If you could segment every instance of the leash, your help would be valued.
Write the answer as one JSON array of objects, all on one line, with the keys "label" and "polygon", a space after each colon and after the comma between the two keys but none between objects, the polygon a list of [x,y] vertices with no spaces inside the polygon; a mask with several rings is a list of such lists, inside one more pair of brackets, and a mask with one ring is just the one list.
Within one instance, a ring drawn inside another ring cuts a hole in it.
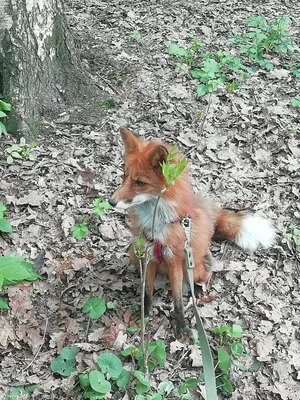
[{"label": "leash", "polygon": [[188,215],[181,219],[181,224],[184,230],[185,236],[186,238],[184,246],[184,253],[186,268],[187,269],[188,281],[190,286],[192,298],[194,315],[195,315],[197,328],[202,356],[205,382],[206,396],[206,400],[218,400],[217,394],[215,372],[212,355],[203,324],[201,317],[197,309],[196,305],[196,301],[194,291],[194,282],[193,269],[195,265],[191,244],[192,222],[192,218]]}]

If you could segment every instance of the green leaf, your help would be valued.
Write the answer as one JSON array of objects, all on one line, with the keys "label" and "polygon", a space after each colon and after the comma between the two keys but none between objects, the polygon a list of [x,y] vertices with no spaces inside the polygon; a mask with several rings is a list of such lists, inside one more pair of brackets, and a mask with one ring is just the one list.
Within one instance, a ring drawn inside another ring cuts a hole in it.
[{"label": "green leaf", "polygon": [[243,331],[241,326],[239,325],[233,324],[232,327],[231,332],[227,334],[232,338],[241,338],[243,334]]},{"label": "green leaf", "polygon": [[77,369],[75,367],[76,362],[76,358],[75,358],[79,350],[78,348],[74,347],[71,348],[65,347],[62,350],[61,355],[53,360],[51,363],[50,367],[51,369],[54,373],[58,373],[63,376],[68,376]]},{"label": "green leaf", "polygon": [[106,310],[106,306],[104,300],[100,298],[96,297],[88,300],[84,305],[82,309],[82,312],[87,313],[89,313],[90,318],[93,319],[97,319],[101,316],[103,315]]},{"label": "green leaf", "polygon": [[202,84],[201,84],[197,86],[197,93],[198,97],[204,96],[207,92],[207,88],[206,85]]},{"label": "green leaf", "polygon": [[181,47],[174,43],[171,43],[168,47],[168,52],[170,55],[181,56],[185,56],[187,53],[185,49]]},{"label": "green leaf", "polygon": [[161,382],[158,386],[158,392],[163,395],[167,395],[171,393],[174,388],[174,386],[173,382],[169,381],[163,381],[165,382]]},{"label": "green leaf", "polygon": [[0,110],[0,118],[7,117],[6,113],[4,113],[4,112]]},{"label": "green leaf", "polygon": [[14,161],[13,157],[9,155],[7,158],[7,164],[12,165]]},{"label": "green leaf", "polygon": [[117,305],[117,300],[113,300],[115,301],[110,301],[106,303],[106,305],[107,309],[112,310],[110,309],[115,309]]},{"label": "green leaf", "polygon": [[86,388],[88,388],[90,385],[89,373],[85,372],[87,373],[83,373],[79,375],[79,380],[81,387]]},{"label": "green leaf", "polygon": [[28,280],[30,281],[35,280],[41,278],[39,275],[32,271],[33,267],[33,264],[26,262],[23,257],[19,256],[6,255],[0,258],[0,273],[4,278],[3,284],[5,285],[18,283],[24,280]]},{"label": "green leaf", "polygon": [[111,390],[111,384],[105,379],[104,375],[97,370],[93,370],[89,373],[90,385],[92,388],[94,390],[99,393],[104,394],[109,393]]},{"label": "green leaf", "polygon": [[198,379],[196,378],[191,378],[184,382],[178,389],[178,393],[181,394],[185,394],[187,391],[187,389],[191,389],[197,387],[198,381]]},{"label": "green leaf", "polygon": [[117,386],[121,389],[121,388],[125,388],[128,384],[130,376],[130,373],[126,370],[122,369],[122,371],[120,375],[116,381]]},{"label": "green leaf", "polygon": [[11,111],[11,104],[5,102],[1,100],[0,101],[0,109],[6,111]]},{"label": "green leaf", "polygon": [[203,70],[208,73],[211,73],[212,75],[213,78],[214,76],[214,74],[220,72],[220,67],[219,63],[215,61],[215,60],[211,58],[203,62]]},{"label": "green leaf", "polygon": [[0,297],[0,309],[9,309],[9,307],[7,303],[2,299]]},{"label": "green leaf", "polygon": [[1,122],[0,123],[0,135],[1,137],[1,133],[5,131],[6,131],[6,129],[5,125]]},{"label": "green leaf", "polygon": [[228,376],[224,375],[217,379],[217,383],[219,387],[219,389],[222,393],[224,395],[227,397],[232,394],[233,390],[233,388],[230,380]]},{"label": "green leaf", "polygon": [[0,219],[0,231],[7,233],[11,233],[13,230],[11,224],[8,220],[4,219]]},{"label": "green leaf", "polygon": [[229,371],[230,365],[230,361],[231,357],[230,356],[224,349],[220,348],[218,350],[218,355],[219,367],[221,370],[222,371],[226,373]]},{"label": "green leaf", "polygon": [[152,342],[149,345],[149,354],[151,354],[157,361],[160,367],[163,367],[166,361],[166,355],[165,344],[163,341],[159,340]]},{"label": "green leaf", "polygon": [[96,216],[100,217],[104,215],[106,211],[111,209],[112,207],[107,200],[103,200],[98,198],[93,201],[93,205],[94,209],[93,212]]},{"label": "green leaf", "polygon": [[80,224],[75,224],[72,228],[72,234],[74,238],[80,240],[84,238],[88,231],[87,222],[84,222]]},{"label": "green leaf", "polygon": [[104,353],[99,356],[97,360],[98,364],[100,368],[103,373],[108,373],[112,379],[117,380],[115,379],[119,378],[123,370],[121,361],[120,360],[117,356],[111,353]]},{"label": "green leaf", "polygon": [[22,156],[16,151],[12,151],[11,154],[11,156],[15,159],[22,159]]},{"label": "green leaf", "polygon": [[127,348],[121,352],[121,355],[125,357],[130,356],[136,357],[140,353],[140,349],[138,347],[132,346]]},{"label": "green leaf", "polygon": [[136,391],[139,395],[148,391],[150,387],[150,382],[141,371],[134,371],[134,374],[136,378],[137,378],[139,382],[137,386],[136,387]]},{"label": "green leaf", "polygon": [[6,206],[1,202],[0,203],[0,212],[3,213],[7,210]]},{"label": "green leaf", "polygon": [[238,355],[239,356],[243,354],[243,344],[239,342],[235,342],[231,344],[231,350],[234,355]]}]

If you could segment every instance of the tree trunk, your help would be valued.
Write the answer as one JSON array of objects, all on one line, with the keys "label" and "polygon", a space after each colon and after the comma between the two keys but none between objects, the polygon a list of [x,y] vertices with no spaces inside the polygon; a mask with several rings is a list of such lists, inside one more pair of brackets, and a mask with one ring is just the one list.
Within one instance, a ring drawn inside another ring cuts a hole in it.
[{"label": "tree trunk", "polygon": [[9,132],[14,133],[22,132],[25,137],[32,137],[39,133],[42,128],[43,117],[55,117],[59,112],[63,112],[65,104],[76,102],[80,98],[80,104],[92,96],[86,92],[91,89],[80,69],[74,46],[65,19],[63,11],[63,0],[0,0],[0,91],[4,100],[11,103],[13,110],[9,119],[5,124]]}]

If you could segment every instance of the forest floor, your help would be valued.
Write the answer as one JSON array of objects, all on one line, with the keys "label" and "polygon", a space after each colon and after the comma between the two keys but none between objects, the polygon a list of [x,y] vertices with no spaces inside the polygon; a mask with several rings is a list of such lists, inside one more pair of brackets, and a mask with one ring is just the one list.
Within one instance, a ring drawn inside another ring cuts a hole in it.
[{"label": "forest floor", "polygon": [[[96,366],[96,356],[106,351],[120,355],[120,350],[139,343],[139,332],[127,331],[140,300],[140,280],[127,255],[130,236],[126,216],[110,211],[100,220],[90,216],[88,234],[80,241],[72,237],[71,227],[91,214],[94,198],[109,198],[122,180],[122,147],[118,128],[123,125],[146,139],[161,139],[177,146],[190,159],[190,173],[195,190],[218,199],[222,205],[236,209],[250,209],[271,221],[277,232],[277,241],[271,249],[248,254],[228,243],[213,243],[214,271],[209,291],[216,297],[212,302],[198,304],[215,355],[219,340],[210,332],[213,327],[236,324],[242,326],[244,352],[256,358],[259,369],[242,370],[232,365],[230,378],[234,388],[231,399],[250,400],[300,400],[300,294],[299,290],[300,249],[291,238],[285,245],[280,242],[292,223],[300,228],[300,220],[295,216],[300,210],[300,139],[299,108],[290,106],[292,99],[300,95],[300,82],[287,65],[297,65],[297,55],[270,54],[266,57],[273,63],[274,70],[260,68],[243,79],[232,71],[230,82],[240,81],[240,86],[231,93],[226,84],[209,95],[197,97],[197,83],[182,60],[168,54],[168,42],[191,48],[193,38],[206,45],[200,52],[231,52],[252,68],[254,64],[238,53],[236,46],[229,46],[228,38],[249,31],[246,17],[263,15],[269,20],[286,15],[294,20],[288,31],[299,39],[300,6],[297,1],[181,1],[67,0],[65,7],[85,69],[106,95],[99,102],[99,119],[81,121],[81,115],[85,115],[85,99],[77,108],[77,114],[66,108],[58,120],[45,122],[49,133],[39,137],[29,159],[6,165],[5,148],[12,144],[13,137],[2,138],[0,155],[1,181],[0,199],[7,207],[6,215],[15,229],[12,234],[0,236],[0,254],[15,250],[33,264],[38,256],[42,280],[4,287],[1,296],[9,302],[10,310],[0,310],[0,399],[27,399],[26,385],[39,384],[31,399],[81,399],[76,385],[78,374]],[[198,377],[202,370],[198,346],[174,340],[171,295],[167,279],[158,279],[156,287],[153,315],[147,329],[151,340],[161,339],[166,343],[167,360],[163,368],[156,367],[151,374],[151,387],[154,392],[160,382],[171,380],[177,388],[188,377]],[[51,373],[50,364],[64,346],[77,346],[77,372],[66,378]],[[107,301],[117,300],[117,308],[88,323],[88,316],[82,312],[82,305],[92,297],[100,297]],[[135,391],[120,390],[112,394],[111,399],[131,399]],[[195,329],[191,303],[186,295],[186,317],[189,325]],[[193,399],[202,399],[200,385],[189,392]],[[167,399],[180,398],[173,392]]]}]

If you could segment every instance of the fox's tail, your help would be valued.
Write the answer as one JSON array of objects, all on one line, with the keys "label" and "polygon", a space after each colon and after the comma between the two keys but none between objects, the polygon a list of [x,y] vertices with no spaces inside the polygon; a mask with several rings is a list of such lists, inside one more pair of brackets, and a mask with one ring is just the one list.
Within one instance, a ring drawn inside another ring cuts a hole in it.
[{"label": "fox's tail", "polygon": [[240,247],[244,249],[252,252],[261,247],[266,248],[270,247],[274,243],[276,235],[275,231],[269,221],[258,216],[252,215],[245,212],[235,212],[220,208],[213,200],[197,196],[199,204],[210,214],[214,223],[214,231],[213,240],[230,240]]}]

